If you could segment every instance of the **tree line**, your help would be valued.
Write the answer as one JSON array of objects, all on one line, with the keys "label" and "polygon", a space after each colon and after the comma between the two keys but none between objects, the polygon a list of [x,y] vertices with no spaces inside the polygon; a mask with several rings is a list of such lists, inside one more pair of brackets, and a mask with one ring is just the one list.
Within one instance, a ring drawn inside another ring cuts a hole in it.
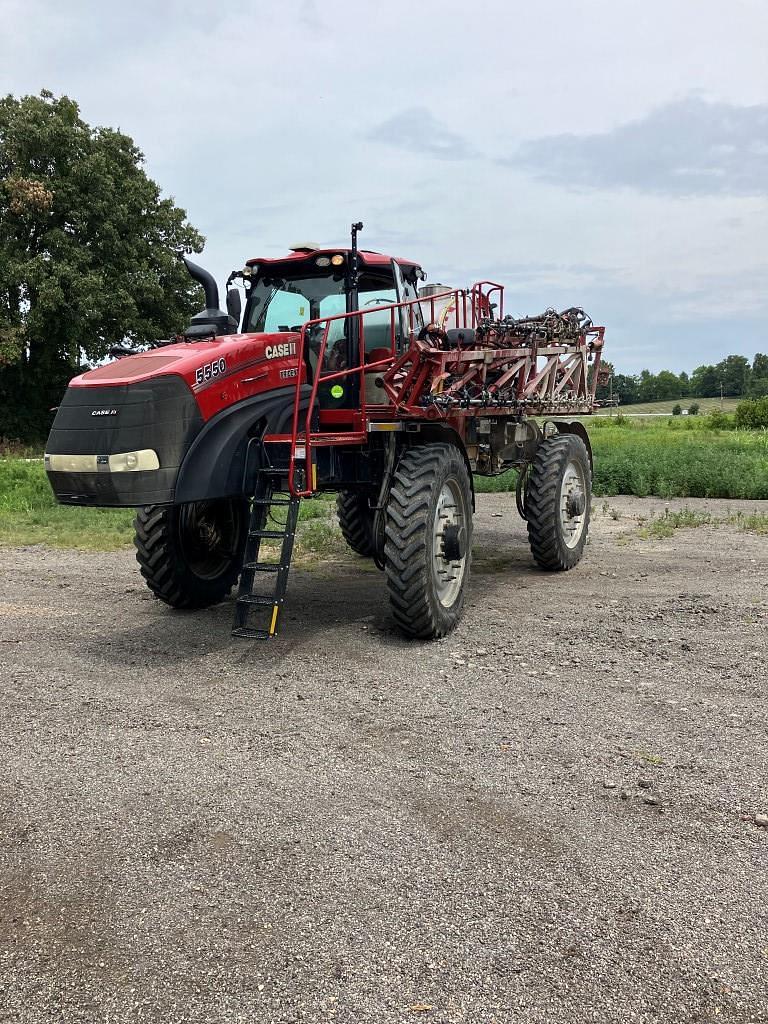
[{"label": "tree line", "polygon": [[611,375],[607,383],[598,387],[596,396],[600,399],[618,398],[621,405],[697,397],[744,397],[757,398],[768,396],[768,355],[758,352],[751,361],[742,355],[729,355],[716,364],[700,365],[689,374],[683,371],[679,375],[666,369],[655,374],[645,369],[638,375],[629,375],[615,372],[614,365],[604,363]]}]

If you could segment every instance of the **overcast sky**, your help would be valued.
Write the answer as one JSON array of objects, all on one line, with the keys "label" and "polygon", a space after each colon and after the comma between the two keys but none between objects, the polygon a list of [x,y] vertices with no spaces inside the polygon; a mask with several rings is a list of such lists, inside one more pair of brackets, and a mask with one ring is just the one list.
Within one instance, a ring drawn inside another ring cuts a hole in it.
[{"label": "overcast sky", "polygon": [[20,95],[46,88],[76,98],[87,121],[121,128],[145,151],[148,171],[208,238],[202,260],[220,279],[250,256],[279,254],[297,240],[342,244],[352,219],[365,221],[364,246],[419,260],[432,280],[457,286],[490,277],[507,285],[507,310],[520,314],[577,304],[607,328],[607,356],[623,371],[693,368],[730,352],[768,351],[768,0],[474,0],[474,4],[403,0],[372,4],[359,0],[246,0],[230,5],[192,0],[100,0],[0,0],[0,92]]}]

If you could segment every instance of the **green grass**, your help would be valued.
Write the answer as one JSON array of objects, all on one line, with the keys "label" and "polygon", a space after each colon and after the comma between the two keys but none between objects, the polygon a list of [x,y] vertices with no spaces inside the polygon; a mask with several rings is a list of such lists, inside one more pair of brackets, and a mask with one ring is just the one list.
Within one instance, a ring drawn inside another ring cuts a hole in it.
[{"label": "green grass", "polygon": [[594,491],[596,495],[635,494],[639,496],[768,499],[768,432],[677,428],[677,424],[640,422],[628,429],[624,426],[594,429],[589,424],[595,464]]},{"label": "green grass", "polygon": [[24,545],[44,543],[50,546],[96,550],[110,550],[130,545],[133,537],[133,510],[83,509],[57,505],[45,474],[42,462],[11,458],[0,460],[0,543],[8,545]]},{"label": "green grass", "polygon": [[[584,420],[590,435],[594,457],[594,492],[596,496],[631,494],[639,496],[736,498],[753,500],[768,499],[768,431],[735,431],[732,417],[706,415],[698,417],[660,419]],[[476,478],[476,489],[482,493],[515,489],[516,474],[512,471],[495,478]],[[719,423],[731,429],[718,429]]]},{"label": "green grass", "polygon": [[[52,547],[94,550],[113,550],[132,546],[134,509],[104,509],[71,507],[57,504],[46,477],[42,462],[13,458],[0,459],[0,544],[18,546],[45,544]],[[304,554],[326,557],[338,550],[344,544],[335,522],[333,498],[325,495],[313,500],[301,502],[297,550]]]},{"label": "green grass", "polygon": [[768,534],[768,515],[757,513],[746,514],[741,512],[726,516],[715,516],[707,512],[685,508],[677,511],[665,510],[663,515],[653,518],[642,525],[638,531],[641,538],[669,538],[680,528],[693,528],[705,526],[717,527],[723,525],[734,526],[743,532]]}]

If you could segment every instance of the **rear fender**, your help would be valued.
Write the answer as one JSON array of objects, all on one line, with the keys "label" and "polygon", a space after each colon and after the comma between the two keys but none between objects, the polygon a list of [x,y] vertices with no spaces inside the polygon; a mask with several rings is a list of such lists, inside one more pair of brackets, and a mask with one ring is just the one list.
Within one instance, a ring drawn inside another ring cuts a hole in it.
[{"label": "rear fender", "polygon": [[551,422],[555,425],[559,433],[564,434],[572,434],[581,438],[586,447],[589,459],[591,472],[594,473],[592,448],[588,433],[582,422],[578,421],[570,421],[552,420]]}]

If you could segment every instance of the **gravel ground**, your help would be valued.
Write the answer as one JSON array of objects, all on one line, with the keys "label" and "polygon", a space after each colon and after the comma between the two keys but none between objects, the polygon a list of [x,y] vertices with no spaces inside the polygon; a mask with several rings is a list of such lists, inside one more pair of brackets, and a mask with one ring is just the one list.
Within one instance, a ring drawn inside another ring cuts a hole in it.
[{"label": "gravel ground", "polygon": [[[548,575],[533,570],[511,496],[482,495],[477,519],[476,560],[467,614],[455,635],[428,645],[406,642],[392,632],[382,579],[359,562],[295,571],[283,638],[266,645],[230,641],[231,603],[194,615],[168,612],[143,589],[131,553],[92,554],[27,548],[0,550],[0,700],[0,1020],[27,1024],[54,1021],[228,1024],[296,1021],[383,1022],[768,1022],[768,832],[753,817],[768,812],[766,757],[766,623],[768,619],[768,539],[726,527],[679,530],[668,540],[641,540],[635,517],[684,503],[635,499],[597,500],[588,556],[572,574]],[[720,515],[761,503],[687,502]]]}]

